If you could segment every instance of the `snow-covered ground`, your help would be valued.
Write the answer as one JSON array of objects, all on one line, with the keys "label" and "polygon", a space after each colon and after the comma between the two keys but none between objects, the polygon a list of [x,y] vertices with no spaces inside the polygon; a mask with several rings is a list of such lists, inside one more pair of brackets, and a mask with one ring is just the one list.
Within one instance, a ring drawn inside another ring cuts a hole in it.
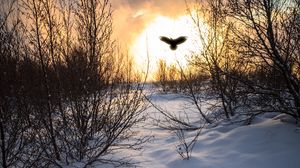
[{"label": "snow-covered ground", "polygon": [[[199,138],[193,149],[190,160],[183,160],[176,151],[177,146],[180,144],[177,137],[174,133],[167,131],[155,126],[155,121],[151,119],[161,117],[159,113],[152,107],[146,110],[149,116],[145,124],[137,129],[141,135],[153,135],[151,141],[145,144],[143,150],[133,160],[139,162],[138,166],[148,168],[300,168],[300,128],[294,123],[289,120],[286,120],[287,116],[281,115],[277,116],[276,114],[264,115],[256,117],[251,125],[247,125],[235,124],[230,121],[220,121],[212,126],[209,126],[202,130]],[[193,111],[192,106],[181,96],[177,94],[162,94],[149,92],[148,95],[151,99],[153,103],[168,111],[175,113],[180,113],[184,112],[188,114]],[[187,141],[191,140],[194,136],[194,132],[187,132]]]}]

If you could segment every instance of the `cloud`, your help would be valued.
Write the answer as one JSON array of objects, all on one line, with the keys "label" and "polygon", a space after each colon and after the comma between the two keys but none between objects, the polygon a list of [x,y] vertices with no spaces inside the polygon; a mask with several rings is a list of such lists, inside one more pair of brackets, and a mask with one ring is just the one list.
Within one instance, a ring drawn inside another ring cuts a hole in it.
[{"label": "cloud", "polygon": [[131,43],[147,26],[150,23],[159,15],[174,18],[184,15],[186,12],[186,6],[184,0],[129,0],[112,0],[112,4],[114,12],[113,11],[114,21],[114,32],[115,38],[117,38],[120,43],[128,47]]}]

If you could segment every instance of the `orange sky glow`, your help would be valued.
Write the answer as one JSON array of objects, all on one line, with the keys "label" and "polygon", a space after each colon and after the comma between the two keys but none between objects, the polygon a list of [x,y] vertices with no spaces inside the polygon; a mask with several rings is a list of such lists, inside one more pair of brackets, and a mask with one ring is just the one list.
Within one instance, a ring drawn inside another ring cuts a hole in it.
[{"label": "orange sky glow", "polygon": [[[159,59],[162,59],[166,61],[167,65],[176,64],[174,65],[184,67],[188,64],[186,58],[192,54],[190,53],[198,53],[201,49],[201,43],[199,40],[199,33],[187,11],[186,1],[182,0],[121,0],[112,0],[114,21],[114,35],[122,47],[127,49],[129,54],[133,56],[136,64],[136,69],[146,72],[148,63],[149,65],[149,80],[153,80],[155,71],[157,70],[156,66]],[[187,36],[187,41],[179,46],[177,50],[173,51],[170,50],[168,45],[159,40],[159,36],[164,36],[174,38],[181,36]]]}]

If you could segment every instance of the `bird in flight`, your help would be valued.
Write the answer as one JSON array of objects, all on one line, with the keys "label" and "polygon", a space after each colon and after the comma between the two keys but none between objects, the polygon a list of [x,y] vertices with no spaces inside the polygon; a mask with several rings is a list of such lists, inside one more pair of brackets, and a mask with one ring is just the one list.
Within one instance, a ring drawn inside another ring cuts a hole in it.
[{"label": "bird in flight", "polygon": [[177,49],[177,45],[178,45],[186,41],[187,38],[185,36],[181,36],[175,39],[170,38],[163,36],[162,37],[161,35],[160,40],[170,45],[170,49],[172,50],[176,50]]}]

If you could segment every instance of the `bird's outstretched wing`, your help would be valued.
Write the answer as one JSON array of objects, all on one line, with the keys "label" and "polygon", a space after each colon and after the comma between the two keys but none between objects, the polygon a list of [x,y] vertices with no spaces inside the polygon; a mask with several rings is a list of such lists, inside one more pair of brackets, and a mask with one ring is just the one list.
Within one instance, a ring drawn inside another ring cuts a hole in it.
[{"label": "bird's outstretched wing", "polygon": [[160,40],[170,45],[174,43],[173,40],[164,36],[162,36],[161,35]]},{"label": "bird's outstretched wing", "polygon": [[176,39],[174,39],[174,43],[177,45],[182,43],[186,41],[187,38],[185,36],[181,36]]}]

